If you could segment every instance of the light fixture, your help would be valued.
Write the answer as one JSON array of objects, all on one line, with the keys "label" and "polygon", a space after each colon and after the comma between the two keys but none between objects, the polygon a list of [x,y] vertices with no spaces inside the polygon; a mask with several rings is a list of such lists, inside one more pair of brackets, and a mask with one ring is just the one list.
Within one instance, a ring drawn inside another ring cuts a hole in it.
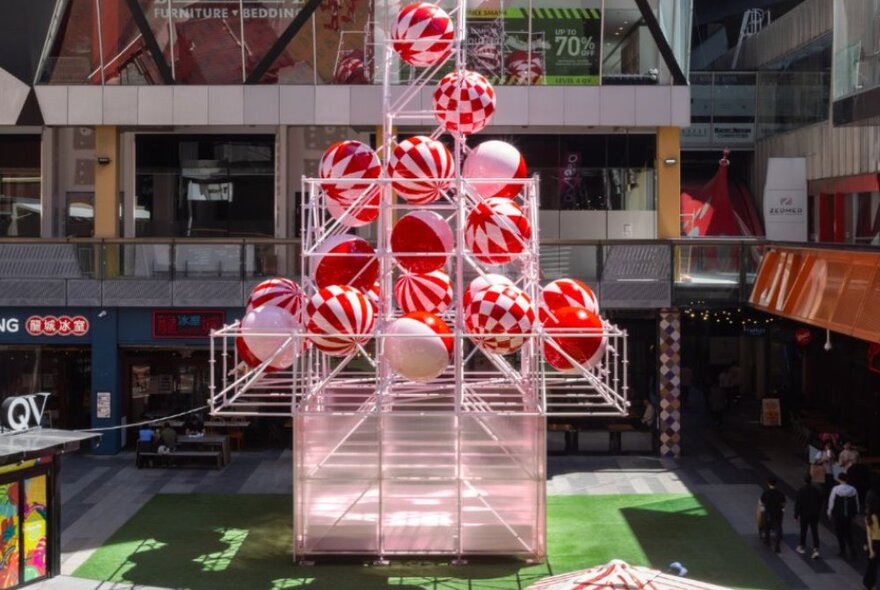
[{"label": "light fixture", "polygon": [[98,156],[97,159],[97,163],[101,165],[106,165],[110,164],[112,160],[109,156],[104,155],[102,156]]},{"label": "light fixture", "polygon": [[824,350],[827,352],[831,350],[832,348],[832,344],[830,338],[830,330],[826,330],[826,341],[824,345]]},{"label": "light fixture", "polygon": [[669,158],[664,158],[663,163],[667,166],[672,166],[676,165],[678,161],[677,158],[671,157]]},{"label": "light fixture", "polygon": [[107,316],[107,311],[105,310],[101,310],[97,315],[97,317],[102,318]]}]

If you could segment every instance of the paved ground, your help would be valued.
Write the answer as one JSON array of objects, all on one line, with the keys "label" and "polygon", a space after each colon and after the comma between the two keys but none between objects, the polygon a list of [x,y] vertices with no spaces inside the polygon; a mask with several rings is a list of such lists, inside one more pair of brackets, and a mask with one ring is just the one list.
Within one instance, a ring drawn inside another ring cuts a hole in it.
[{"label": "paved ground", "polygon": [[[814,561],[796,553],[796,524],[788,513],[785,525],[785,546],[778,556],[760,543],[755,526],[755,510],[762,483],[771,472],[783,479],[782,489],[791,496],[806,466],[802,450],[784,431],[763,429],[742,412],[737,424],[719,430],[707,426],[698,408],[685,414],[685,451],[689,456],[677,461],[644,456],[606,456],[565,455],[548,458],[548,494],[680,493],[691,492],[707,498],[791,589],[830,590],[859,587],[864,558],[852,563],[836,558],[836,541],[826,525],[821,529],[822,559]],[[80,564],[155,493],[290,493],[292,483],[290,450],[235,453],[232,464],[222,471],[189,469],[136,469],[131,452],[112,457],[74,456],[65,459],[63,470],[62,573],[70,576]],[[34,587],[43,590],[124,590],[132,587],[62,577]],[[581,446],[591,446],[597,439],[587,439]],[[551,448],[562,441],[550,440]]]}]

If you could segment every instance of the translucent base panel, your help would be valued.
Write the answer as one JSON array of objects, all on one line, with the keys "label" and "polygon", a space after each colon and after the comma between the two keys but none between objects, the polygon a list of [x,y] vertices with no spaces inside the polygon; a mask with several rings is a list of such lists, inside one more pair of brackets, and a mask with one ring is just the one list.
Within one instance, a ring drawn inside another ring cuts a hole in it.
[{"label": "translucent base panel", "polygon": [[421,414],[301,415],[294,419],[294,518],[296,555],[342,554],[403,555],[434,554],[465,555],[513,555],[542,560],[545,554],[545,418],[537,416],[457,415],[452,411]]}]

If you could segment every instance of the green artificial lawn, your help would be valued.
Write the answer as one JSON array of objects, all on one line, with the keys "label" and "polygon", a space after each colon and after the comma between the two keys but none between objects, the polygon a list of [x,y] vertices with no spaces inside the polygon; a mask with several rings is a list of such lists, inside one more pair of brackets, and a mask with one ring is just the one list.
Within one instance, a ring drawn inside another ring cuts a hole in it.
[{"label": "green artificial lawn", "polygon": [[545,564],[529,566],[515,561],[473,560],[466,566],[453,566],[440,561],[393,561],[389,567],[374,567],[350,561],[322,560],[315,566],[295,566],[291,559],[291,497],[270,495],[192,495],[162,494],[154,497],[75,572],[76,576],[100,580],[196,590],[279,590],[304,586],[314,590],[431,589],[503,590],[524,588],[540,577],[591,567],[618,558],[634,564],[663,568],[677,560],[689,567],[689,577],[741,589],[783,590],[783,584],[714,508],[691,495],[548,496],[548,559]]}]

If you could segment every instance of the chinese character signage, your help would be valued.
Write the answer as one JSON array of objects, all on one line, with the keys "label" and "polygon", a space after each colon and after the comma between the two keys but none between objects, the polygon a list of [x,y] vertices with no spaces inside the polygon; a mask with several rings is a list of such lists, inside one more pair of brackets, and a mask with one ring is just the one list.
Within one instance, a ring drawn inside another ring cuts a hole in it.
[{"label": "chinese character signage", "polygon": [[32,315],[25,321],[25,328],[28,334],[32,336],[84,336],[88,333],[90,326],[89,321],[84,317],[80,315],[71,317],[64,315],[57,316],[51,315],[42,316]]},{"label": "chinese character signage", "polygon": [[153,312],[152,327],[152,336],[156,339],[191,339],[208,338],[212,330],[220,329],[225,324],[225,311],[163,310]]}]

